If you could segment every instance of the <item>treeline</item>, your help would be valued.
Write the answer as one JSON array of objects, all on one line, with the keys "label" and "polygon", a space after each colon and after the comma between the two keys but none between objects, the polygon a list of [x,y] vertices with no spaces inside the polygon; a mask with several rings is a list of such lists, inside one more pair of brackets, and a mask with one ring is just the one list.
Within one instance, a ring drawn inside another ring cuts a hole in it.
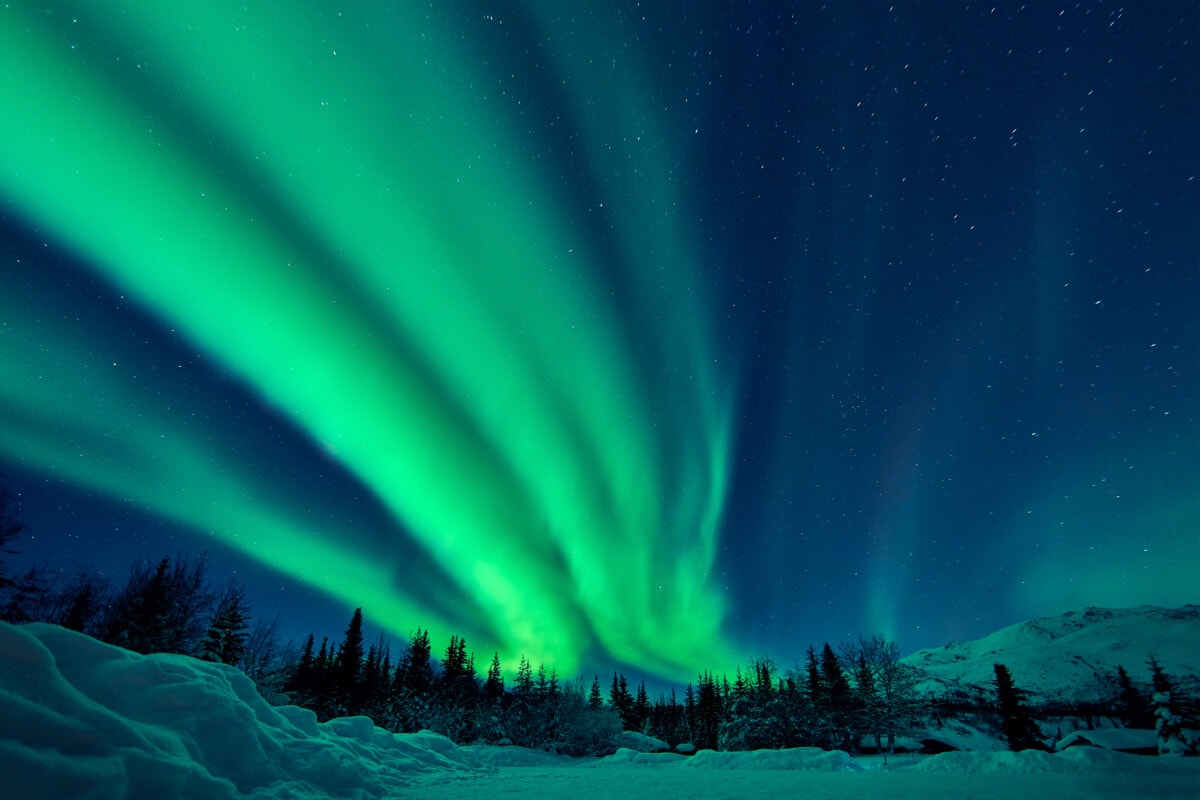
[{"label": "treeline", "polygon": [[308,636],[284,688],[292,703],[314,710],[320,720],[347,715],[366,715],[379,726],[394,732],[413,732],[425,729],[440,733],[459,743],[509,744],[573,755],[602,753],[613,736],[621,731],[621,720],[612,707],[604,704],[596,678],[588,688],[581,679],[562,681],[554,670],[521,659],[511,687],[507,686],[499,656],[494,654],[484,677],[480,677],[464,638],[452,635],[439,660],[434,658],[428,631],[417,629],[393,661],[391,645],[381,634],[371,645],[364,645],[362,609],[356,609],[340,642],[333,644],[325,637],[318,646],[313,635]]},{"label": "treeline", "polygon": [[340,643],[308,636],[284,690],[293,703],[313,709],[320,719],[359,714],[369,716],[379,726],[399,733],[430,729],[456,741],[518,745],[575,755],[603,753],[612,749],[612,737],[623,730],[644,733],[674,746],[687,743],[699,748],[734,750],[812,746],[858,752],[863,736],[874,739],[876,749],[891,750],[897,738],[927,716],[927,700],[917,693],[918,672],[900,661],[896,646],[880,637],[861,640],[839,655],[827,644],[820,655],[810,649],[805,674],[778,674],[769,659],[755,662],[745,674],[737,669],[733,680],[706,672],[684,690],[682,701],[674,690],[651,699],[643,681],[633,693],[624,674],[614,672],[605,698],[599,677],[562,681],[555,671],[521,658],[511,687],[507,686],[499,656],[494,653],[484,676],[480,676],[464,639],[452,635],[440,659],[434,659],[428,632],[418,628],[395,659],[384,636],[365,646],[361,608],[354,613]]},{"label": "treeline", "polygon": [[0,620],[11,623],[48,622],[90,635],[98,640],[143,654],[162,653],[181,654],[237,667],[249,675],[266,698],[274,702],[286,701],[279,694],[295,659],[295,648],[281,643],[278,633],[278,618],[254,621],[244,587],[230,581],[216,588],[208,580],[206,558],[164,557],[154,564],[135,563],[123,583],[113,583],[97,573],[81,568],[69,573],[37,564],[15,578],[0,574]]},{"label": "treeline", "polygon": [[698,749],[743,750],[811,746],[855,752],[893,752],[898,739],[918,728],[936,729],[956,718],[1005,737],[1012,749],[1047,749],[1050,743],[1035,720],[1068,716],[1092,722],[1106,716],[1112,724],[1159,729],[1160,746],[1196,750],[1186,731],[1195,727],[1195,707],[1151,657],[1152,685],[1144,690],[1120,667],[1096,702],[1032,706],[1005,665],[997,664],[994,687],[954,687],[934,696],[917,691],[923,675],[901,661],[897,646],[879,635],[834,647],[809,648],[804,664],[782,671],[765,658],[735,671],[733,678],[704,671],[682,691],[650,697],[643,682],[632,692],[625,676],[615,671],[604,693],[599,677],[564,679],[554,670],[520,659],[510,686],[498,655],[494,654],[482,676],[464,638],[454,635],[436,657],[428,631],[418,628],[399,649],[381,634],[368,644],[361,609],[355,611],[339,641],[309,635],[300,647],[279,642],[277,620],[254,621],[244,588],[230,581],[215,587],[208,578],[206,559],[178,556],[133,565],[123,583],[110,582],[83,568],[70,574],[37,565],[18,576],[7,575],[2,558],[21,529],[12,499],[0,485],[0,619],[12,623],[51,622],[140,653],[179,653],[242,669],[270,702],[311,708],[320,720],[349,715],[367,715],[379,726],[395,732],[436,731],[457,742],[516,745],[573,755],[605,754],[614,750],[619,732],[634,731],[661,739],[671,747],[687,743]]}]

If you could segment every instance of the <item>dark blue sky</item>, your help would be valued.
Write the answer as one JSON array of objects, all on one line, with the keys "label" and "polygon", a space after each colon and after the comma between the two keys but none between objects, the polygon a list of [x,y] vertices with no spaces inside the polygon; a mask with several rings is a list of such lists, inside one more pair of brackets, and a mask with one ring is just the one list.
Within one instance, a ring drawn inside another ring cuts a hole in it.
[{"label": "dark blue sky", "polygon": [[[701,581],[725,606],[719,634],[742,653],[769,653],[786,666],[811,643],[882,631],[907,650],[975,637],[1027,617],[1087,606],[1193,603],[1200,564],[1200,7],[1196,4],[573,4],[569,8],[467,5],[416,14],[417,22],[359,8],[348,39],[381,65],[385,49],[427,24],[447,73],[469,72],[477,106],[428,100],[446,119],[494,119],[510,174],[549,175],[554,213],[538,218],[571,230],[598,266],[587,267],[593,307],[570,309],[582,318],[609,315],[664,453],[647,454],[645,475],[611,475],[610,500],[628,483],[660,486],[663,520],[703,518],[703,508],[688,506],[695,456],[714,429],[706,398],[721,397],[727,424],[721,464],[695,485],[720,488],[712,571]],[[198,448],[219,473],[244,476],[255,488],[253,508],[283,510],[361,561],[393,564],[396,584],[477,642],[504,638],[485,593],[464,592],[455,561],[412,530],[424,508],[405,513],[253,374],[73,236],[71,216],[43,205],[27,170],[55,173],[51,162],[2,162],[0,291],[9,296],[3,356],[19,366],[0,394],[0,461],[25,508],[24,559],[77,560],[123,575],[129,561],[176,551],[209,551],[215,570],[251,584],[257,609],[281,615],[289,633],[340,633],[353,603],[251,558],[164,487],[145,487],[131,476],[121,491],[73,470],[71,457],[117,463],[140,423],[88,418],[88,397],[38,400],[31,381],[47,366],[70,362],[62,342],[96,341],[91,348],[64,346],[98,375],[111,360],[141,364],[152,415]],[[372,228],[369,213],[342,222],[276,221],[295,187],[258,169],[256,154],[227,170],[242,175],[242,198],[283,240],[312,245],[329,264],[353,257],[327,246],[337,225],[362,241],[393,234]],[[110,61],[114,81],[153,111],[114,110],[114,116],[187,133],[213,164],[255,138],[215,124],[199,131],[189,87],[164,79],[149,99]],[[128,53],[154,67],[153,43],[187,41],[147,20],[89,27],[93,50]],[[565,661],[671,671],[624,650],[602,615],[582,611],[585,643]],[[471,148],[456,141],[415,157],[429,165],[425,197]],[[694,544],[684,534],[645,544],[645,557],[663,574]],[[351,163],[377,130],[344,129],[329,135]],[[569,544],[550,596],[572,593],[588,572],[572,566]],[[689,582],[628,611],[651,617],[680,602]],[[245,67],[243,85],[230,90],[230,110],[272,64]],[[331,83],[332,102],[355,97],[359,85]],[[618,391],[597,366],[596,398]],[[436,373],[436,351],[422,352],[419,374]],[[524,209],[520,186],[496,195]],[[547,276],[578,269],[569,260],[546,267]],[[34,442],[61,436],[51,457]],[[70,37],[51,27],[46,48]],[[400,632],[430,623],[394,619]],[[186,411],[162,398],[188,397]]]}]

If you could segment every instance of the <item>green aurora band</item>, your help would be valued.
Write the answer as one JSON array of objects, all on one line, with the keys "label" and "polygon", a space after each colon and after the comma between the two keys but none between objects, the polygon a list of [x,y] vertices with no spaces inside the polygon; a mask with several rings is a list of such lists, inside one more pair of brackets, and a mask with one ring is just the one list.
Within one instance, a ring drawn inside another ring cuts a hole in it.
[{"label": "green aurora band", "polygon": [[[404,566],[343,552],[296,508],[285,507],[254,474],[254,453],[212,449],[225,432],[180,427],[188,392],[161,376],[154,391],[119,368],[100,376],[82,355],[107,332],[56,327],[3,292],[0,307],[11,328],[0,340],[0,425],[22,435],[3,440],[4,455],[207,533],[349,603],[400,636],[420,624],[443,636],[466,629],[485,632],[471,645],[573,671],[593,655],[682,679],[697,665],[725,666],[741,657],[722,627],[724,599],[712,576],[727,480],[732,386],[706,327],[702,256],[688,237],[696,219],[674,178],[688,164],[669,116],[635,66],[599,56],[620,50],[612,36],[557,30],[549,5],[536,17],[581,136],[578,146],[614,236],[604,244],[551,164],[538,160],[539,142],[515,100],[480,88],[496,84],[474,42],[446,10],[309,4],[188,4],[145,2],[61,7],[52,14],[20,5],[0,11],[0,83],[3,93],[0,195],[14,209],[302,429],[373,493],[463,592],[462,614],[445,619],[392,575]],[[606,280],[616,268],[633,298],[618,298]],[[153,370],[130,352],[129,373]]]}]

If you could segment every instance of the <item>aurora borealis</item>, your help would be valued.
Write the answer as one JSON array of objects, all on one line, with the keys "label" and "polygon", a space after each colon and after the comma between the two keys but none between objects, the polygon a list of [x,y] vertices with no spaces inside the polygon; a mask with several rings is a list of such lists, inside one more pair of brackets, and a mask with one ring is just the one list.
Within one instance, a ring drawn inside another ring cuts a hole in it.
[{"label": "aurora borealis", "polygon": [[[36,552],[75,554],[113,569],[175,549],[215,548],[224,564],[246,563],[339,620],[354,606],[401,638],[418,625],[569,672],[614,663],[677,680],[766,650],[786,663],[812,641],[880,630],[910,648],[983,633],[1023,616],[1089,605],[1192,602],[1200,552],[1200,276],[1196,4],[981,10],[901,6],[530,4],[142,3],[20,3],[0,10],[0,198],[5,247],[0,287],[0,459],[22,496]],[[83,505],[126,514],[121,527],[63,509]]]}]

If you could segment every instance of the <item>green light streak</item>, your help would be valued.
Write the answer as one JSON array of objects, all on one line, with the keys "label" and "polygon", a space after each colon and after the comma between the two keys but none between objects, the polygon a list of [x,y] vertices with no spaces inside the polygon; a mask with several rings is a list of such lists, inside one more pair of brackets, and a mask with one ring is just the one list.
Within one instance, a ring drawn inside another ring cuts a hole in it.
[{"label": "green light streak", "polygon": [[[538,143],[478,92],[468,45],[417,8],[383,15],[374,29],[325,5],[241,8],[220,3],[189,6],[185,19],[168,3],[129,3],[122,14],[79,9],[92,34],[75,50],[71,25],[8,9],[1,33],[0,190],[6,198],[310,433],[377,496],[486,613],[500,650],[574,670],[596,641],[619,660],[679,678],[698,663],[725,664],[738,658],[721,632],[723,600],[709,581],[725,489],[729,418],[703,327],[701,297],[675,292],[702,263],[684,239],[675,192],[642,193],[614,218],[644,306],[666,317],[659,326],[626,323],[608,298],[597,244],[561,211],[557,183],[522,153]],[[326,591],[351,584],[355,602],[396,631],[439,621],[393,589],[363,598],[361,586],[386,586],[371,566],[320,544],[287,514],[256,495],[224,465],[207,464],[201,436],[170,449],[181,482],[205,485],[229,519],[214,520],[211,505],[180,502],[178,486],[140,492],[138,462],[163,449],[150,432],[172,426],[169,418],[125,429],[119,421],[130,387],[106,385],[96,390],[112,410],[91,421],[83,408],[51,404],[23,375],[4,381],[5,407],[36,418],[40,431],[64,425],[93,440],[119,428],[119,441],[98,448],[68,477],[201,529],[254,530],[254,543],[230,542]],[[32,437],[6,446],[9,454],[58,470],[71,441]],[[647,186],[658,185],[654,152],[630,153]],[[592,163],[600,172],[620,170],[618,153]],[[577,97],[605,85],[597,74],[585,79]],[[645,135],[667,149],[669,138],[651,129]],[[564,72],[582,64],[559,52]],[[337,565],[322,576],[305,564]],[[635,95],[607,99],[621,109]]]},{"label": "green light streak", "polygon": [[[428,619],[431,629],[448,636],[456,628],[423,605],[392,589],[393,577],[383,563],[354,557],[334,543],[353,540],[354,532],[323,519],[318,529],[290,510],[275,508],[258,480],[245,472],[243,458],[218,459],[210,430],[192,430],[178,420],[203,414],[180,388],[165,381],[134,377],[135,359],[125,352],[108,368],[90,355],[98,340],[94,333],[51,313],[33,313],[9,293],[0,293],[0,313],[5,321],[0,338],[0,358],[7,367],[0,371],[0,428],[6,431],[5,450],[17,454],[31,467],[127,501],[170,520],[217,533],[226,544],[326,591],[350,605],[364,602],[391,619]],[[40,350],[49,356],[35,360],[28,357],[30,350]],[[104,341],[106,352],[118,349]]]}]

